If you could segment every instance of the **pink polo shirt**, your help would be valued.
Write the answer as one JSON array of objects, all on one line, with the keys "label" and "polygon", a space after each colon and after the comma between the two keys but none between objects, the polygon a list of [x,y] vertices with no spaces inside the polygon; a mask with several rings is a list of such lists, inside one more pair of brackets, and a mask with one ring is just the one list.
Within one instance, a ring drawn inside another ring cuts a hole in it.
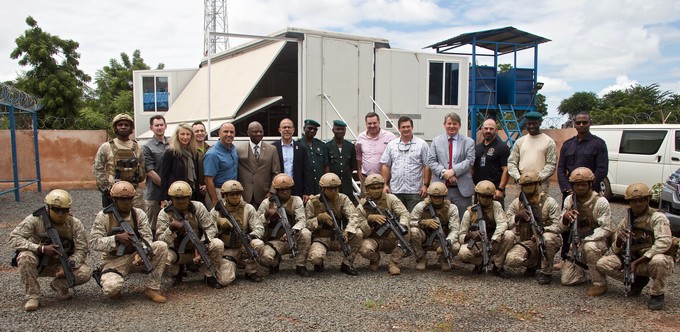
[{"label": "pink polo shirt", "polygon": [[381,174],[381,168],[380,159],[388,144],[392,140],[397,137],[391,132],[381,129],[378,136],[374,138],[369,137],[365,131],[359,134],[355,146],[357,160],[362,162],[362,167],[361,172],[366,175],[374,173]]}]

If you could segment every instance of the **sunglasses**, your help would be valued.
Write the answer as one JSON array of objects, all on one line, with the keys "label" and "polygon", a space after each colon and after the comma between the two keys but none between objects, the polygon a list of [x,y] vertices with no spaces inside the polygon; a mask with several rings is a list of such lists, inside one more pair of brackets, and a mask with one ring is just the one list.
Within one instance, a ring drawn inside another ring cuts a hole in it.
[{"label": "sunglasses", "polygon": [[573,122],[577,125],[585,125],[589,123],[588,121],[575,121],[577,122]]},{"label": "sunglasses", "polygon": [[70,208],[51,207],[50,207],[51,210],[56,213],[61,214],[65,214],[70,212]]},{"label": "sunglasses", "polygon": [[398,150],[402,152],[406,152],[409,151],[412,144],[412,142],[406,143],[399,142],[397,145],[398,145]]}]

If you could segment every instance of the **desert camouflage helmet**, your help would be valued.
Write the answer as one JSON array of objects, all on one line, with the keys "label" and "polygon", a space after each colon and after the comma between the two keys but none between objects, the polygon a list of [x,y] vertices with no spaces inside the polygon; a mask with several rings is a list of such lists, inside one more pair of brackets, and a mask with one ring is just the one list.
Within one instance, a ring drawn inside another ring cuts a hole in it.
[{"label": "desert camouflage helmet", "polygon": [[483,180],[478,183],[475,187],[475,191],[477,194],[486,195],[494,195],[496,190],[495,185],[491,182],[487,180]]},{"label": "desert camouflage helmet", "polygon": [[292,178],[288,175],[285,173],[278,173],[274,178],[272,182],[272,187],[275,189],[279,189],[290,188],[294,186],[294,182]]},{"label": "desert camouflage helmet", "polygon": [[45,200],[45,204],[51,207],[70,208],[72,203],[72,199],[70,194],[66,191],[61,189],[55,189],[46,195]]},{"label": "desert camouflage helmet", "polygon": [[221,193],[224,194],[235,192],[243,192],[243,187],[240,182],[239,182],[235,180],[229,180],[222,185],[221,189]]},{"label": "desert camouflage helmet", "polygon": [[430,185],[427,190],[428,195],[433,196],[446,196],[448,193],[448,189],[444,183],[440,182],[435,182],[431,184]]},{"label": "desert camouflage helmet", "polygon": [[364,185],[367,186],[373,185],[376,184],[384,184],[384,178],[379,174],[375,173],[367,176],[364,181]]},{"label": "desert camouflage helmet", "polygon": [[629,200],[646,197],[650,197],[652,195],[648,186],[642,183],[635,183],[630,185],[629,185],[625,193],[625,200]]},{"label": "desert camouflage helmet", "polygon": [[110,192],[110,196],[113,197],[134,197],[136,193],[134,186],[130,183],[126,181],[119,181],[121,182],[117,182],[111,187]]},{"label": "desert camouflage helmet", "polygon": [[191,197],[192,195],[192,189],[190,185],[186,182],[184,181],[174,181],[170,186],[168,190],[168,195],[171,197]]},{"label": "desert camouflage helmet", "polygon": [[589,182],[594,181],[594,175],[592,171],[588,168],[586,167],[578,167],[572,171],[569,177],[569,182],[572,183],[585,182]]},{"label": "desert camouflage helmet", "polygon": [[116,124],[120,121],[129,121],[131,127],[134,127],[134,123],[133,119],[129,115],[122,113],[117,115],[113,118],[112,125],[115,130]]},{"label": "desert camouflage helmet", "polygon": [[326,173],[320,178],[319,183],[320,187],[324,188],[331,187],[337,187],[341,185],[341,181],[339,177],[334,173]]},{"label": "desert camouflage helmet", "polygon": [[538,172],[532,171],[528,171],[520,175],[519,184],[526,184],[531,183],[540,182],[540,178],[539,177]]}]

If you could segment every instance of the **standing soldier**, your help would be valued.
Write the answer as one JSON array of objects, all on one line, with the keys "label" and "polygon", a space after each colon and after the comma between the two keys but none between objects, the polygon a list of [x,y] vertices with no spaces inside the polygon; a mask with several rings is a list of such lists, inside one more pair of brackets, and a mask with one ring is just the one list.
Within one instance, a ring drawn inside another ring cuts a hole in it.
[{"label": "standing soldier", "polygon": [[[46,205],[24,219],[11,233],[9,239],[9,245],[16,250],[16,256],[11,265],[19,267],[22,282],[25,286],[26,298],[27,302],[23,308],[27,311],[35,311],[39,308],[40,286],[37,277],[54,277],[50,284],[51,289],[57,293],[57,297],[62,300],[69,300],[73,297],[68,288],[86,283],[90,279],[92,270],[85,262],[88,251],[86,234],[81,221],[69,214],[72,202],[72,198],[69,193],[59,188],[50,192],[45,198]],[[61,263],[61,250],[67,255],[66,261],[73,277],[71,286]],[[48,231],[56,233],[62,245],[61,249],[49,236],[45,238]]]},{"label": "standing soldier", "polygon": [[[506,254],[515,242],[515,237],[513,232],[509,230],[505,214],[500,203],[493,199],[496,189],[492,182],[483,179],[475,187],[476,198],[478,203],[466,209],[461,222],[458,237],[461,244],[459,255],[462,262],[476,265],[472,273],[481,273],[485,267],[483,266],[483,245],[482,236],[486,236],[491,245],[488,250],[489,264],[493,259],[493,274],[502,278],[508,278],[504,268]],[[482,234],[479,225],[480,219],[484,219],[486,226],[486,235]],[[482,217],[478,212],[481,205]]]},{"label": "standing soldier", "polygon": [[329,155],[329,170],[337,175],[340,179],[342,183],[340,188],[340,192],[348,197],[354,204],[358,203],[354,193],[353,180],[352,173],[357,170],[357,164],[356,153],[354,144],[344,139],[346,132],[346,123],[340,120],[333,120],[333,128],[334,138],[327,143]]},{"label": "standing soldier", "polygon": [[[562,285],[570,286],[586,282],[584,267],[588,269],[593,285],[586,293],[591,296],[598,296],[606,292],[606,277],[597,271],[596,266],[598,261],[608,249],[607,241],[611,236],[613,229],[610,206],[607,200],[592,190],[592,183],[594,176],[590,168],[580,167],[573,170],[569,178],[574,193],[565,199],[562,217],[562,223],[572,229],[571,225],[576,222],[578,237],[581,240],[577,243],[571,243],[571,252],[576,253],[577,257],[570,256],[570,260],[565,261],[561,269],[562,273],[561,280]],[[574,209],[574,202],[578,203]]]},{"label": "standing soldier", "polygon": [[[135,250],[136,241],[140,241],[147,251],[152,267],[146,279],[146,287],[144,294],[155,303],[165,303],[166,299],[160,292],[162,276],[166,265],[168,252],[167,244],[161,241],[152,241],[151,229],[146,215],[143,210],[133,207],[133,199],[135,195],[135,187],[130,183],[123,180],[114,184],[111,188],[110,195],[113,203],[97,214],[93,223],[90,234],[89,246],[93,250],[102,252],[101,265],[94,275],[106,296],[116,299],[120,298],[125,279],[128,274],[142,272],[144,268],[141,257]],[[129,223],[133,229],[133,233],[124,232],[121,227],[123,222]],[[117,251],[122,244],[125,250],[122,256],[117,256]]]},{"label": "standing soldier", "polygon": [[[522,191],[525,195],[530,206],[526,206],[518,197],[511,203],[507,211],[507,217],[510,228],[514,228],[515,236],[518,241],[507,254],[506,263],[510,268],[526,267],[525,276],[536,276],[536,269],[541,268],[537,278],[538,284],[543,285],[551,283],[552,279],[551,275],[554,256],[563,243],[560,235],[562,229],[560,204],[541,190],[540,179],[537,172],[529,171],[521,175],[519,182]],[[544,250],[547,258],[543,257],[539,248],[541,242],[532,228],[529,209],[532,209],[536,223],[545,231],[542,235],[545,246]]]},{"label": "standing soldier", "polygon": [[310,194],[318,194],[321,190],[318,183],[323,174],[329,171],[328,153],[328,149],[326,144],[315,137],[318,131],[320,125],[317,121],[310,119],[306,119],[304,122],[304,135],[297,141],[301,147],[305,148],[308,154],[307,160],[310,164],[311,173],[312,191]]},{"label": "standing soldier", "polygon": [[[266,242],[258,250],[260,263],[270,268],[270,275],[278,272],[282,255],[293,253],[283,223],[283,216],[287,219],[294,241],[295,247],[296,273],[304,277],[308,276],[306,265],[311,239],[311,233],[306,227],[305,209],[301,197],[292,195],[292,189],[294,185],[293,179],[285,173],[280,173],[273,178],[271,186],[275,189],[275,194],[263,200],[259,207],[258,212],[265,224],[263,238]],[[285,209],[285,216],[280,215],[280,208]],[[280,205],[277,207],[277,198]]]},{"label": "standing soldier", "polygon": [[[649,207],[651,192],[645,184],[636,183],[628,186],[625,196],[630,205],[631,217],[635,219],[631,221],[632,229],[627,229],[628,220],[624,220],[617,229],[616,240],[611,248],[612,254],[598,259],[596,273],[602,275],[603,281],[605,275],[620,279],[622,276],[620,271],[624,269],[624,255],[628,254],[632,256],[629,268],[635,277],[628,295],[639,296],[649,280],[653,278],[648,305],[649,310],[659,310],[663,308],[664,302],[664,290],[667,278],[673,273],[674,261],[678,251],[677,240],[672,238],[671,231],[668,218],[662,213]],[[626,253],[626,243],[631,236],[630,252]],[[603,290],[599,295],[607,291],[606,283]]]},{"label": "standing soldier", "polygon": [[[201,256],[197,257],[195,245],[190,240],[184,248],[180,247],[187,232],[183,224],[183,219],[189,223],[194,233],[203,243],[205,252],[210,259],[210,263],[213,267],[211,271],[202,267],[204,275],[204,282],[210,287],[218,289],[222,287],[219,281],[219,275],[213,275],[213,271],[218,273],[224,251],[224,244],[220,239],[216,238],[217,228],[215,221],[201,202],[191,200],[193,192],[191,187],[186,181],[175,181],[169,187],[168,192],[171,202],[159,214],[158,219],[159,223],[158,240],[166,242],[170,249],[168,254],[167,267],[169,274],[173,275],[173,283],[178,284],[182,282],[183,273],[182,266],[193,263],[204,265],[199,262]],[[179,249],[185,249],[181,254]]]},{"label": "standing soldier", "polygon": [[[229,219],[221,215],[217,208],[217,203],[210,213],[217,222],[219,237],[225,245],[224,258],[221,265],[221,270],[219,273],[221,277],[221,284],[226,285],[234,281],[236,276],[237,264],[241,263],[245,265],[245,278],[253,282],[263,282],[262,277],[257,274],[257,261],[249,257],[238,237],[233,231],[233,225]],[[264,238],[264,230],[262,218],[251,204],[245,202],[242,197],[243,189],[242,185],[236,180],[229,180],[224,183],[221,188],[222,201],[227,211],[238,225],[248,240],[251,248],[257,248],[264,245],[263,241],[259,239]]]},{"label": "standing soldier", "polygon": [[96,154],[94,162],[93,171],[96,178],[97,185],[102,194],[102,207],[106,207],[111,204],[111,200],[109,196],[111,186],[118,181],[125,181],[131,183],[137,191],[134,197],[134,207],[142,209],[145,207],[141,189],[138,189],[138,184],[144,181],[146,177],[143,152],[136,140],[128,138],[134,128],[134,123],[131,117],[126,114],[118,114],[113,119],[112,125],[116,137],[101,145]]},{"label": "standing soldier", "polygon": [[342,252],[341,244],[334,230],[333,218],[328,212],[327,207],[330,208],[341,231],[345,244],[350,246],[350,253],[343,257],[340,271],[351,276],[357,276],[357,271],[353,268],[353,263],[362,241],[360,236],[352,236],[353,242],[349,243],[349,235],[344,232],[350,221],[355,221],[357,214],[356,208],[345,194],[337,192],[342,184],[340,177],[333,173],[327,173],[321,177],[319,184],[322,189],[321,193],[311,197],[306,207],[307,225],[311,232],[313,240],[309,252],[309,259],[313,265],[316,272],[323,272],[326,255],[329,250]]},{"label": "standing soldier", "polygon": [[[428,197],[424,201],[420,202],[416,205],[411,213],[410,237],[416,259],[416,270],[426,270],[426,251],[436,251],[443,271],[449,271],[450,267],[447,262],[447,258],[443,256],[441,246],[446,245],[451,255],[451,259],[458,254],[460,247],[457,236],[459,231],[460,222],[458,210],[456,206],[446,199],[448,190],[444,183],[440,182],[435,182],[430,185],[427,190]],[[424,248],[423,244],[441,227],[446,237],[446,243],[439,243],[438,239],[429,247]],[[429,209],[430,204],[433,209]],[[434,215],[430,212],[434,210]]]},{"label": "standing soldier", "polygon": [[[397,218],[400,225],[408,231],[410,216],[402,202],[393,194],[384,193],[384,178],[378,174],[370,174],[365,179],[364,185],[367,190],[367,195],[366,202],[362,202],[359,207],[357,222],[361,227],[364,237],[359,251],[362,256],[370,261],[369,269],[375,271],[379,268],[380,258],[380,251],[387,253],[391,252],[388,266],[390,275],[399,275],[400,271],[399,264],[405,255],[405,249],[399,242],[396,236],[391,230],[379,235],[375,232],[387,222],[387,211]],[[380,211],[377,211],[369,205],[368,200],[372,200]],[[356,227],[348,227],[348,231],[353,232]],[[404,236],[405,240],[408,241],[408,232]]]}]

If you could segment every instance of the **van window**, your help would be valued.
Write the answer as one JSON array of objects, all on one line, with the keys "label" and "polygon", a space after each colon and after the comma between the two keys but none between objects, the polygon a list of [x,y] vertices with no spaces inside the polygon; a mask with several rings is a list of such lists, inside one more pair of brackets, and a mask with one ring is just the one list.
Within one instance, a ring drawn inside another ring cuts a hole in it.
[{"label": "van window", "polygon": [[625,131],[624,129],[623,133],[619,153],[651,155],[657,153],[666,135],[667,131],[649,130],[643,131],[645,130]]},{"label": "van window", "polygon": [[680,130],[676,130],[675,133],[675,147],[674,145],[675,151],[680,151]]}]

